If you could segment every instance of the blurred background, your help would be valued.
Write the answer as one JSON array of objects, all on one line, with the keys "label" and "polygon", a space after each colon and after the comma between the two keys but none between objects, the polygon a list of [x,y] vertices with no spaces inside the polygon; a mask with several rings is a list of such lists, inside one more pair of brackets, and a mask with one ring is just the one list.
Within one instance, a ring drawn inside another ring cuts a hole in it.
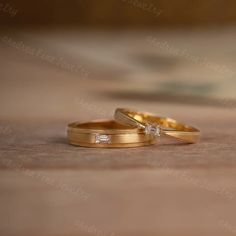
[{"label": "blurred background", "polygon": [[[188,235],[235,235],[235,202],[233,198],[236,192],[235,173],[235,147],[236,67],[236,0],[230,0],[53,0],[49,1],[9,0],[0,0],[0,234],[8,236],[43,235],[50,236],[69,235],[122,235],[127,236],[150,235]],[[200,143],[193,145],[187,145],[163,138],[155,145],[147,148],[127,149],[87,149],[68,145],[66,139],[66,126],[70,122],[112,117],[115,107],[128,107],[146,111],[180,120],[199,128],[202,133]]]},{"label": "blurred background", "polygon": [[[148,28],[152,27],[157,28],[165,28],[186,27],[227,26],[236,23],[236,2],[232,0],[221,1],[223,0],[193,0],[189,1],[185,0],[178,0],[180,1],[170,0],[167,1],[161,0],[102,0],[98,1],[94,0],[89,0],[85,1],[79,0],[63,1],[65,0],[32,2],[27,0],[17,1],[9,1],[11,2],[3,1],[0,3],[4,5],[9,4],[9,8],[16,9],[17,13],[11,13],[9,18],[1,14],[1,25],[10,24],[14,26],[52,26],[56,26],[60,27],[65,26],[80,28],[103,27],[110,29],[135,28]],[[17,14],[16,20],[11,18]],[[2,6],[2,11],[5,9]]]},{"label": "blurred background", "polygon": [[[170,110],[166,105],[171,104],[174,109],[180,105],[227,108],[235,107],[235,64],[236,50],[235,46],[236,1],[209,0],[175,1],[125,0],[49,1],[35,2],[25,0],[21,1],[2,1],[0,6],[1,44],[1,59],[0,100],[2,117],[10,117],[75,118],[81,110],[94,117],[98,117],[110,115],[114,106],[137,106],[143,108],[153,107],[153,103],[160,105],[158,111],[164,114]],[[80,113],[82,120],[84,112]]]}]

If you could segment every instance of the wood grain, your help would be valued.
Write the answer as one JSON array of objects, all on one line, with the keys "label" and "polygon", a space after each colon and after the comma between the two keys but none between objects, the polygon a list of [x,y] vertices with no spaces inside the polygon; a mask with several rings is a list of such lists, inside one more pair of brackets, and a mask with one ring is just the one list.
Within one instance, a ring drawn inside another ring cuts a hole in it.
[{"label": "wood grain", "polygon": [[[33,54],[28,50],[1,41],[0,63],[1,67],[0,92],[1,117],[0,122],[0,234],[7,236],[43,235],[47,236],[78,235],[118,235],[122,236],[143,235],[185,236],[206,235],[234,235],[236,231],[235,197],[236,191],[236,135],[234,103],[225,102],[229,98],[234,101],[235,80],[224,74],[217,73],[201,64],[192,64],[174,56],[160,54],[154,61],[149,62],[150,48],[137,36],[125,36],[119,37],[122,47],[114,47],[114,34],[99,36],[93,33],[84,35],[70,32],[66,38],[57,37],[59,33],[5,32],[2,37],[11,37],[12,41],[22,42],[29,47],[35,49]],[[132,107],[172,117],[198,127],[203,132],[199,144],[187,145],[164,137],[155,145],[143,148],[117,149],[93,149],[70,146],[66,139],[66,127],[69,122],[111,117],[114,109],[114,107]],[[201,56],[208,55],[211,61],[234,66],[235,60],[231,61],[217,42],[206,51],[203,43],[199,48]],[[83,73],[59,66],[55,63],[61,57],[71,65],[83,65],[91,74],[85,78]],[[205,34],[200,40],[193,36],[191,50],[193,54],[199,42],[204,42],[216,37],[214,33]],[[173,96],[168,95],[174,84],[179,83],[180,76],[188,84],[187,88],[175,87],[178,93]],[[185,45],[187,36],[160,34],[164,41],[173,38]],[[47,55],[57,57],[50,62],[34,53],[39,49],[43,50]],[[224,34],[223,39],[217,39],[229,43],[234,37],[234,31]],[[225,51],[232,51],[233,44],[225,43]],[[120,57],[121,48],[127,56]],[[189,99],[175,99],[182,95]],[[165,83],[166,79],[171,82],[171,86]],[[193,99],[191,92],[196,91]],[[191,91],[187,96],[186,89]],[[142,39],[147,33],[142,33]],[[130,45],[136,45],[132,50]]]}]

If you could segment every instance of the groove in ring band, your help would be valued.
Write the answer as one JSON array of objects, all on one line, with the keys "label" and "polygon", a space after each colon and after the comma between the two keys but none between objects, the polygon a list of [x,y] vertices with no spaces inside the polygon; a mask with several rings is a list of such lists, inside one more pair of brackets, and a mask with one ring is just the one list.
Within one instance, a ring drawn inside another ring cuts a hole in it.
[{"label": "groove in ring band", "polygon": [[116,121],[122,124],[131,126],[132,127],[136,127],[144,129],[149,124],[154,124],[160,126],[161,126],[161,134],[162,134],[173,137],[180,140],[190,143],[194,143],[198,141],[200,135],[200,131],[194,127],[183,124],[171,118],[159,117],[149,113],[143,112],[139,112],[129,109],[121,108],[117,108],[119,109],[116,109],[114,117]]}]

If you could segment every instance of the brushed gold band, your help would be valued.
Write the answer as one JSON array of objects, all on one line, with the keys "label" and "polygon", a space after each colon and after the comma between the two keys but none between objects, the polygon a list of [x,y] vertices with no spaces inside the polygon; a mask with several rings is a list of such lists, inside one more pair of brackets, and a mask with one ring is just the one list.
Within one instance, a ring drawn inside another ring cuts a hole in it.
[{"label": "brushed gold band", "polygon": [[113,120],[96,120],[98,121],[93,121],[85,123],[81,123],[75,122],[68,125],[68,131],[67,129],[68,137],[69,144],[87,147],[136,147],[150,145],[155,143],[154,137],[151,135],[147,135],[141,130],[137,128],[124,125],[120,124]]},{"label": "brushed gold band", "polygon": [[122,108],[118,108],[115,112],[114,117],[116,121],[122,124],[140,128],[144,130],[146,134],[152,134],[156,137],[164,134],[189,143],[194,143],[198,141],[200,135],[200,131],[194,127],[183,124],[171,118],[159,117],[149,113],[143,112],[139,112],[129,109]]}]

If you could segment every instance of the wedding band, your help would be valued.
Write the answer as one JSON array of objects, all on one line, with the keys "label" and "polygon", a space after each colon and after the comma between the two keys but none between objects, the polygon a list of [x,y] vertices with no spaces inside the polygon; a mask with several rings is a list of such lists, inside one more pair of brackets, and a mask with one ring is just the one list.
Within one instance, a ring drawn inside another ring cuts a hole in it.
[{"label": "wedding band", "polygon": [[129,125],[131,127],[142,128],[147,135],[151,135],[155,137],[158,137],[163,134],[190,143],[194,143],[198,141],[200,135],[200,131],[196,128],[180,123],[172,118],[159,117],[149,113],[143,112],[139,112],[129,109],[122,108],[118,108],[115,112],[114,117],[116,121],[120,123],[125,125]]},{"label": "wedding band", "polygon": [[85,123],[80,123],[76,122],[69,124],[67,132],[68,136],[68,140],[70,144],[79,146],[88,147],[137,147],[149,145],[154,144],[156,141],[152,135],[147,135],[141,130],[135,127],[131,127],[118,123],[113,120],[99,120],[97,121],[93,121]]}]

